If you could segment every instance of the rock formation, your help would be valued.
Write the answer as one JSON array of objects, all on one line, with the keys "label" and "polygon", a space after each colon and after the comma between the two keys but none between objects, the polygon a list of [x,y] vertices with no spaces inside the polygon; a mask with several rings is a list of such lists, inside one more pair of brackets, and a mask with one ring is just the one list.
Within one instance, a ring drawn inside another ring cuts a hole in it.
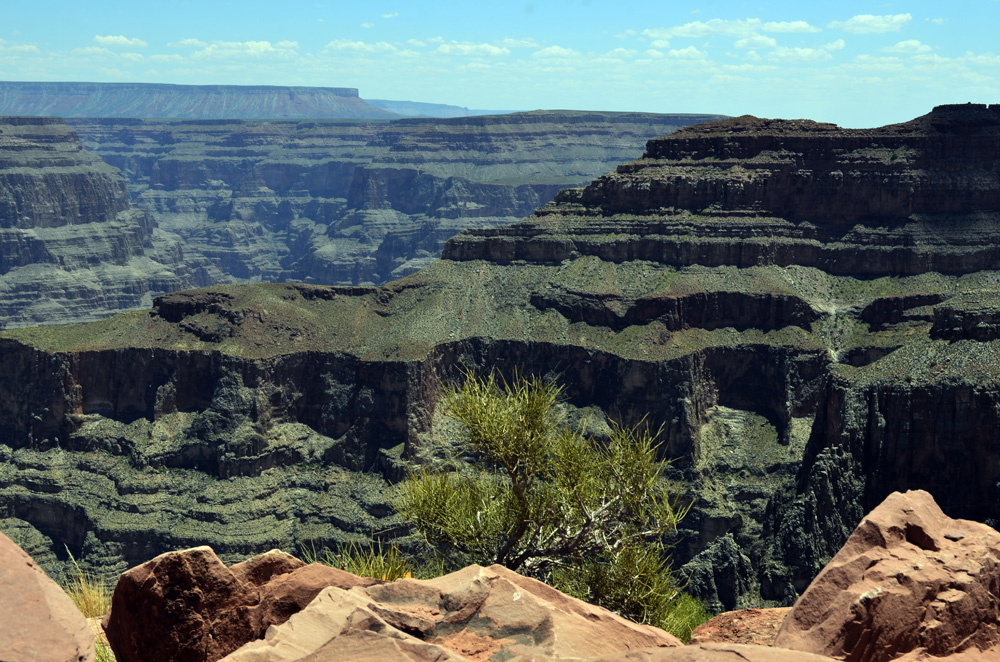
[{"label": "rock formation", "polygon": [[1000,658],[1000,594],[1000,533],[981,523],[950,518],[943,513],[929,493],[914,491],[893,494],[864,518],[843,547],[805,591],[783,623],[774,646],[826,655],[849,662],[888,662],[895,659],[922,660],[939,659],[966,652],[976,654],[991,651],[981,659]]},{"label": "rock formation", "polygon": [[70,120],[86,145],[125,174],[134,205],[149,212],[166,239],[183,246],[185,260],[209,265],[200,284],[253,280],[276,281],[294,280],[322,284],[377,284],[412,273],[439,256],[445,240],[466,227],[488,227],[516,222],[553,198],[561,187],[581,185],[641,152],[647,140],[714,116],[556,111],[444,120],[414,119],[389,122],[293,122],[116,120]]},{"label": "rock formation", "polygon": [[124,573],[115,587],[111,609],[103,624],[110,645],[118,662],[215,662],[248,642],[262,638],[270,625],[279,625],[311,603],[319,593],[332,587],[340,589],[369,586],[376,582],[328,566],[305,563],[277,549],[227,568],[208,546],[163,554]]},{"label": "rock formation", "polygon": [[290,118],[389,119],[398,115],[370,105],[359,97],[357,88],[217,85],[181,85],[137,83],[35,82],[0,82],[0,115],[23,115],[69,117],[173,118],[200,119],[273,119]]},{"label": "rock formation", "polygon": [[60,586],[50,579],[33,560],[8,537],[0,533],[0,617],[4,626],[0,629],[0,654],[5,662],[33,662],[39,660],[55,662],[92,662],[95,658],[94,640],[86,620]]},{"label": "rock formation", "polygon": [[73,131],[57,120],[41,118],[0,118],[0,327],[72,320],[83,321],[101,318],[119,310],[151,304],[153,294],[172,290],[194,281],[179,277],[175,268],[164,266],[159,260],[176,260],[177,252],[165,241],[162,256],[148,250],[154,231],[154,223],[147,213],[130,206],[125,182],[120,173],[83,148]]},{"label": "rock formation", "polygon": [[6,332],[2,335],[0,396],[0,527],[18,530],[38,560],[58,569],[63,544],[91,564],[121,567],[169,549],[210,542],[226,561],[276,546],[291,551],[312,541],[329,545],[398,524],[385,501],[405,462],[424,462],[449,452],[449,433],[435,407],[439,385],[460,378],[467,367],[557,375],[565,386],[570,420],[588,416],[646,423],[662,430],[664,457],[676,458],[670,476],[695,503],[673,557],[714,610],[767,599],[791,605],[868,511],[895,489],[926,489],[954,516],[989,522],[1000,516],[1000,458],[990,432],[1000,426],[1000,348],[993,339],[1000,274],[1000,173],[993,158],[1000,136],[997,107],[943,106],[911,122],[866,131],[821,124],[744,118],[698,125],[650,142],[645,156],[581,189],[568,189],[521,224],[467,231],[448,241],[441,261],[383,287],[223,286],[160,297],[151,312],[132,312],[92,325]]}]

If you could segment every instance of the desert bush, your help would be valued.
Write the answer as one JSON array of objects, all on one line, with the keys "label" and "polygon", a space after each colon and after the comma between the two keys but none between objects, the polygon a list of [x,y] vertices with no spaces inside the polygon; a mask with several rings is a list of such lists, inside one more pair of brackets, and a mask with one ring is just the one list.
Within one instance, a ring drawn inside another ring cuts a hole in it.
[{"label": "desert bush", "polygon": [[663,485],[664,462],[658,459],[655,438],[644,425],[629,427],[612,424],[610,437],[602,442],[566,425],[556,406],[562,392],[560,385],[535,377],[515,378],[509,383],[491,373],[484,378],[469,374],[462,384],[444,390],[441,400],[444,414],[461,422],[463,446],[475,456],[472,461],[456,461],[439,468],[417,468],[399,486],[394,505],[428,542],[455,565],[495,563],[548,582],[570,594],[614,610],[627,618],[656,625],[666,622],[682,599],[663,543],[688,511]]}]

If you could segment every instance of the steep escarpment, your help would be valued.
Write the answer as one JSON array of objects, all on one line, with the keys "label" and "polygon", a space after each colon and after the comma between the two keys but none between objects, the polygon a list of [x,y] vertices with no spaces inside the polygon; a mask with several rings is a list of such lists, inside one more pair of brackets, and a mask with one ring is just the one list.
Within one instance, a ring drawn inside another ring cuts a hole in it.
[{"label": "steep escarpment", "polygon": [[[147,213],[130,206],[125,182],[120,173],[83,148],[74,132],[59,121],[40,118],[0,118],[0,327],[70,319],[81,320],[93,319],[151,301],[151,294],[181,287],[187,282],[158,261],[149,248],[155,225]],[[166,257],[172,258],[169,245],[164,245]]]},{"label": "steep escarpment", "polygon": [[[671,479],[694,504],[674,553],[693,590],[719,609],[762,600],[790,602],[840,546],[861,517],[892,490],[926,488],[953,515],[988,521],[997,519],[998,455],[989,433],[996,425],[1000,362],[995,337],[1000,266],[996,233],[1000,174],[988,158],[1000,140],[999,111],[987,106],[946,106],[906,124],[855,132],[812,123],[742,118],[692,127],[650,142],[646,155],[582,189],[566,190],[530,218],[509,227],[471,229],[449,240],[442,260],[385,286],[229,285],[161,297],[151,312],[136,311],[89,325],[6,332],[2,353],[12,383],[36,381],[22,406],[0,397],[6,487],[0,489],[1,527],[17,531],[31,553],[57,569],[63,543],[91,564],[123,566],[200,535],[230,559],[249,548],[332,544],[395,525],[385,493],[406,462],[426,462],[451,452],[452,431],[435,409],[438,388],[472,368],[557,376],[567,387],[566,415],[600,433],[606,419],[650,425],[661,433]],[[825,192],[835,169],[858,194]],[[362,495],[346,491],[354,484],[370,486]],[[190,509],[173,510],[171,494]],[[196,485],[201,497],[180,496]],[[156,484],[156,494],[135,487]]]},{"label": "steep escarpment", "polygon": [[200,119],[270,119],[293,118],[386,119],[398,116],[394,113],[373,106],[360,99],[356,88],[217,85],[182,85],[138,83],[36,82],[14,82],[0,81],[0,115],[23,115],[69,117],[173,118]]},{"label": "steep escarpment", "polygon": [[296,280],[324,284],[376,284],[411,273],[436,258],[447,239],[466,227],[490,227],[515,222],[552,199],[561,187],[583,184],[641,152],[646,141],[692,123],[714,119],[718,116],[556,111],[444,120],[417,119],[382,122],[306,122],[70,120],[88,147],[126,175],[133,203],[154,217],[165,241],[181,242],[189,259],[202,258],[209,266],[211,282]]}]

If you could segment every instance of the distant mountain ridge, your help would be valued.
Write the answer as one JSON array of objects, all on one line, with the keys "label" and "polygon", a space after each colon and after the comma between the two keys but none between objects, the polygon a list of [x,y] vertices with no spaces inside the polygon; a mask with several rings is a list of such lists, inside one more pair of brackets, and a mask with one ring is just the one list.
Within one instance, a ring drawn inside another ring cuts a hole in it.
[{"label": "distant mountain ridge", "polygon": [[38,82],[0,82],[0,115],[19,115],[71,117],[194,119],[390,119],[400,117],[396,113],[376,107],[361,99],[356,88],[222,85],[181,85],[138,83]]}]

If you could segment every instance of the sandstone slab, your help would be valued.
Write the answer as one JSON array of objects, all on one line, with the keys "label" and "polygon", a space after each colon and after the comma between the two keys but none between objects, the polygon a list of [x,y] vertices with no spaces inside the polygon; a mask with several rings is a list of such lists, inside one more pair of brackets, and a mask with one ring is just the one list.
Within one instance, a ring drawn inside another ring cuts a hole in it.
[{"label": "sandstone slab", "polygon": [[0,533],[0,619],[4,626],[0,629],[0,658],[5,662],[92,662],[95,656],[94,639],[86,620],[60,586],[46,575],[34,562],[31,557],[6,536]]},{"label": "sandstone slab", "polygon": [[632,623],[606,610],[565,595],[544,584],[497,565],[486,568],[475,565],[432,580],[405,579],[390,583],[344,590],[334,587],[323,590],[310,605],[283,624],[269,629],[264,640],[252,642],[225,658],[226,662],[283,662],[295,660],[432,660],[451,661],[505,659],[519,655],[540,655],[558,659],[620,654],[628,650],[682,646],[675,637],[657,628]]},{"label": "sandstone slab", "polygon": [[108,640],[118,662],[214,662],[248,642],[262,637],[269,626],[282,623],[309,603],[320,591],[329,586],[346,588],[374,583],[341,570],[317,564],[307,564],[276,549],[227,569],[210,548],[205,546],[164,554],[123,574],[114,591],[111,610],[103,623]]},{"label": "sandstone slab", "polygon": [[774,646],[823,654],[853,662],[884,662],[904,657],[911,660],[962,654],[958,659],[978,660],[983,651],[1000,646],[998,619],[1000,612],[1000,533],[986,525],[945,516],[927,491],[894,492],[862,521],[839,552],[809,586],[782,625]]}]

